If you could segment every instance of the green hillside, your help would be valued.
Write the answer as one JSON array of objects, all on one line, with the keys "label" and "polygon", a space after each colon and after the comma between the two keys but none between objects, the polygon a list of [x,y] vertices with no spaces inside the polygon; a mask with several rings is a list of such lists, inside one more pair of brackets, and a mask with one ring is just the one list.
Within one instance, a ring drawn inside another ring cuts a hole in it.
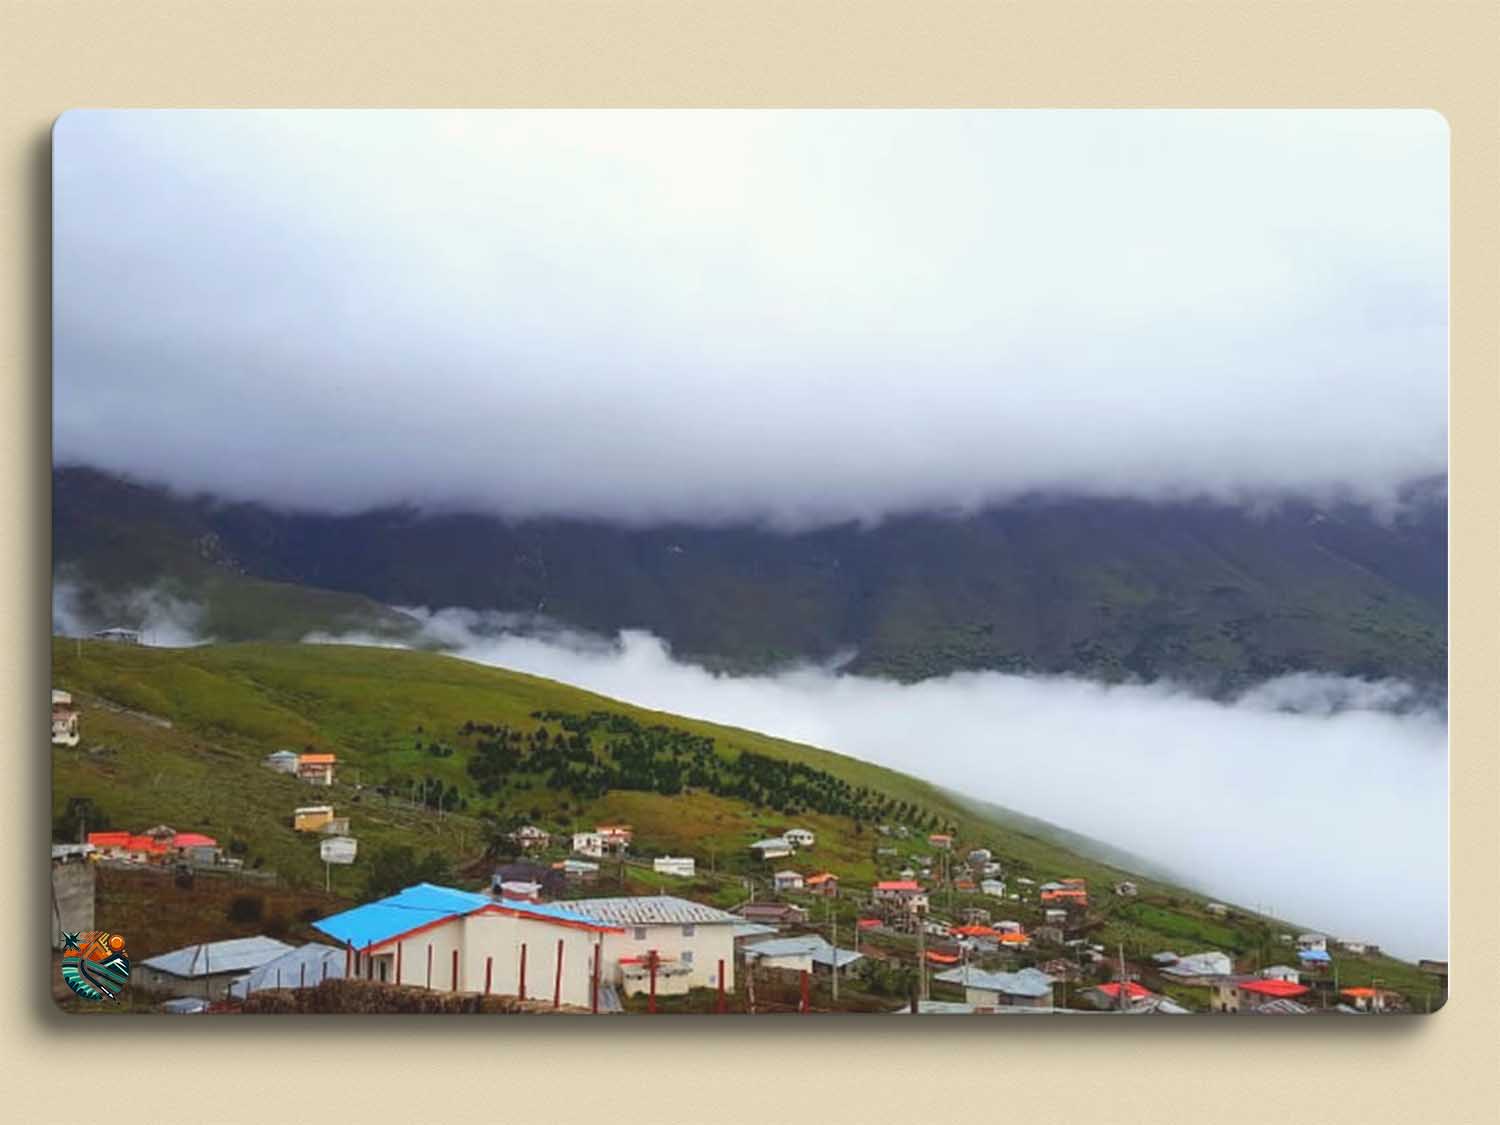
[{"label": "green hillside", "polygon": [[[695,880],[677,880],[635,865],[603,875],[635,894],[659,888],[728,907],[746,898],[745,877],[764,889],[772,866],[754,861],[745,849],[752,840],[798,825],[814,830],[818,844],[793,865],[834,871],[850,892],[836,903],[842,926],[852,924],[863,888],[933,853],[924,836],[938,828],[956,833],[962,849],[989,847],[1011,880],[1084,877],[1096,891],[1088,925],[1089,939],[1143,957],[1160,948],[1219,948],[1260,964],[1287,957],[1277,935],[1298,929],[1290,923],[1237,911],[1229,920],[1209,916],[1202,896],[1135,874],[1140,896],[1116,900],[1107,889],[1127,873],[1090,855],[1109,854],[1104,847],[1003,809],[976,805],[909,776],[840,755],[751,732],[635,708],[555,682],[425,652],[344,646],[225,645],[173,650],[58,639],[53,652],[53,685],[72,691],[83,715],[80,746],[52,748],[54,839],[75,838],[82,813],[89,829],[141,829],[158,823],[213,835],[252,870],[273,872],[292,888],[322,888],[316,836],[292,831],[289,815],[297,805],[331,802],[360,842],[360,862],[334,872],[334,894],[358,898],[381,872],[411,872],[391,859],[404,847],[429,876],[477,886],[485,880],[504,831],[526,821],[560,832],[620,820],[635,826],[634,855],[694,855],[701,873]],[[338,754],[339,778],[331,790],[311,787],[260,764],[266,753],[285,747]],[[1342,961],[1345,985],[1377,979],[1420,1004],[1432,986],[1414,967],[1381,956]],[[1034,891],[1004,905],[948,886],[933,904],[947,913],[967,905],[995,907],[1033,927],[1041,921]],[[210,913],[204,938],[244,932]],[[910,825],[908,839],[878,833],[884,823]],[[149,950],[155,943],[149,930],[131,939]],[[180,941],[181,922],[161,929]],[[116,898],[120,912],[141,907]]]}]

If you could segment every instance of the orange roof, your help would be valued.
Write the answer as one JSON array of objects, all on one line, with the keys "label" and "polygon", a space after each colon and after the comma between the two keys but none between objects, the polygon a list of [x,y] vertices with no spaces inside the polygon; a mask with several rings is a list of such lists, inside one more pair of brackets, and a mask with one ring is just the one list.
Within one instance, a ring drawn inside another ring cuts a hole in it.
[{"label": "orange roof", "polygon": [[1000,932],[988,926],[976,924],[953,927],[950,933],[966,936],[997,936]]},{"label": "orange roof", "polygon": [[1059,879],[1058,881],[1065,885],[1082,887],[1086,886],[1086,880],[1081,878],[1073,877]]},{"label": "orange roof", "polygon": [[907,891],[918,892],[922,891],[921,885],[913,880],[898,880],[894,881],[881,881],[876,884],[875,889],[885,891]]},{"label": "orange roof", "polygon": [[87,842],[97,847],[127,847],[130,840],[130,833],[123,831],[90,832],[87,837]]},{"label": "orange roof", "polygon": [[1000,941],[1008,943],[1024,943],[1029,942],[1029,937],[1022,932],[1016,931],[1014,932],[1000,932],[999,937]]},{"label": "orange roof", "polygon": [[299,765],[313,765],[332,764],[336,763],[336,755],[329,753],[325,754],[320,753],[316,754],[303,754],[299,756]]},{"label": "orange roof", "polygon": [[824,872],[819,873],[807,876],[804,881],[806,885],[819,885],[831,880],[837,881],[838,877],[832,873]]},{"label": "orange roof", "polygon": [[936,951],[929,950],[926,954],[928,960],[941,964],[952,964],[957,963],[960,959],[958,954],[947,954]]}]

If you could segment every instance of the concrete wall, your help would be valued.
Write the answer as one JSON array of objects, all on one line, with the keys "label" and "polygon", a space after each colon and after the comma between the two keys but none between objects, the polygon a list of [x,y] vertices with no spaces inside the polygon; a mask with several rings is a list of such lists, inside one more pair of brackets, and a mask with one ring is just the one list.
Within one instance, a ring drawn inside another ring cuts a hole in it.
[{"label": "concrete wall", "polygon": [[52,949],[62,949],[61,935],[64,931],[82,933],[95,929],[95,870],[92,863],[84,861],[51,864],[52,898]]},{"label": "concrete wall", "polygon": [[626,927],[621,934],[605,934],[603,939],[605,980],[620,982],[619,962],[622,957],[641,957],[654,948],[662,959],[687,960],[684,954],[690,955],[693,970],[689,987],[718,988],[719,959],[724,961],[724,985],[727,991],[734,991],[735,953],[732,926],[724,923],[696,924],[691,935],[684,934],[682,925],[655,925],[642,927],[644,937],[636,938],[636,927]]}]

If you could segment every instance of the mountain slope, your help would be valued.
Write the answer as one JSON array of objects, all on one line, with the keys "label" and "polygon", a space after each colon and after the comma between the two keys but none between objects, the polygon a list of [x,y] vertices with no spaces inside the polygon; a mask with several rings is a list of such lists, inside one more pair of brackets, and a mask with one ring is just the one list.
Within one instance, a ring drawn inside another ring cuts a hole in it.
[{"label": "mountain slope", "polygon": [[1437,687],[1446,680],[1446,510],[1441,498],[1418,500],[1401,519],[1382,524],[1361,509],[1288,504],[1264,515],[1204,504],[1150,504],[1122,501],[1028,501],[961,518],[904,517],[867,529],[851,525],[787,535],[758,528],[663,527],[634,530],[578,520],[537,520],[514,524],[484,516],[391,510],[344,517],[280,513],[259,506],[180,498],[77,467],[54,472],[55,558],[87,580],[116,588],[168,573],[224,572],[363,596],[386,605],[457,606],[536,614],[602,633],[641,627],[664,637],[682,657],[742,671],[855,650],[853,670],[908,679],[978,668],[1080,674],[1107,679],[1172,677],[1220,690],[1295,670],[1405,679]]},{"label": "mountain slope", "polygon": [[[1161,948],[1211,945],[1251,958],[1277,957],[1276,934],[1297,931],[1291,924],[1241,911],[1220,919],[1206,913],[1204,896],[1138,874],[1139,898],[1117,900],[1108,889],[1127,872],[1096,857],[1108,848],[1005,810],[975,805],[909,776],[833,753],[751,732],[644,710],[550,681],[430,653],[344,646],[234,645],[171,650],[71,641],[53,648],[53,684],[72,691],[83,712],[80,746],[52,748],[54,838],[70,838],[77,829],[70,813],[89,801],[89,828],[141,829],[159,823],[212,834],[254,868],[273,870],[295,888],[317,888],[323,877],[316,836],[293,832],[289,816],[295,806],[326,802],[351,819],[361,856],[353,868],[334,871],[334,893],[356,895],[392,848],[409,847],[482,881],[491,869],[485,854],[500,832],[523,820],[560,832],[621,820],[634,825],[636,853],[696,856],[700,876],[679,881],[638,866],[621,873],[632,892],[661,888],[727,907],[744,899],[746,876],[765,888],[771,866],[827,869],[844,879],[840,926],[852,924],[860,895],[876,880],[934,853],[924,836],[936,826],[957,833],[960,848],[989,847],[1022,897],[1003,906],[1030,930],[1042,922],[1033,884],[1070,875],[1088,879],[1096,900],[1086,927],[1092,938],[1143,957]],[[338,781],[331,789],[311,788],[261,765],[265,753],[286,746],[335,752],[340,760]],[[1417,1000],[1429,986],[1415,968],[1385,957],[1343,961],[1345,984],[1378,977]],[[768,866],[748,856],[750,841],[796,825],[818,834],[814,851]],[[157,952],[176,930],[140,919],[132,944]],[[948,889],[934,903],[950,916],[966,904],[996,908],[997,900]],[[878,833],[880,823],[910,824],[909,840]],[[608,775],[610,784],[581,792],[578,783]],[[228,921],[206,917],[201,922],[231,932]],[[505,758],[512,765],[498,773],[485,767]]]}]

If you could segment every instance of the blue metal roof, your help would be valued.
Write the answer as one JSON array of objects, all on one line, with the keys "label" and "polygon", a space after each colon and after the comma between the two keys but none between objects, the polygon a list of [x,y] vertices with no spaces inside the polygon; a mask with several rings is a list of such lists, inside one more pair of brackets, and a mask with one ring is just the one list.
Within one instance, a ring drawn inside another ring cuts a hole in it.
[{"label": "blue metal roof", "polygon": [[426,925],[469,914],[483,907],[494,905],[535,917],[572,923],[598,929],[601,924],[583,915],[556,905],[493,898],[487,895],[423,883],[407,888],[390,897],[360,906],[313,923],[314,927],[340,942],[360,949],[385,942]]},{"label": "blue metal roof", "polygon": [[1331,961],[1331,956],[1326,951],[1316,950],[1305,950],[1298,953],[1299,958],[1303,960],[1326,961]]}]

